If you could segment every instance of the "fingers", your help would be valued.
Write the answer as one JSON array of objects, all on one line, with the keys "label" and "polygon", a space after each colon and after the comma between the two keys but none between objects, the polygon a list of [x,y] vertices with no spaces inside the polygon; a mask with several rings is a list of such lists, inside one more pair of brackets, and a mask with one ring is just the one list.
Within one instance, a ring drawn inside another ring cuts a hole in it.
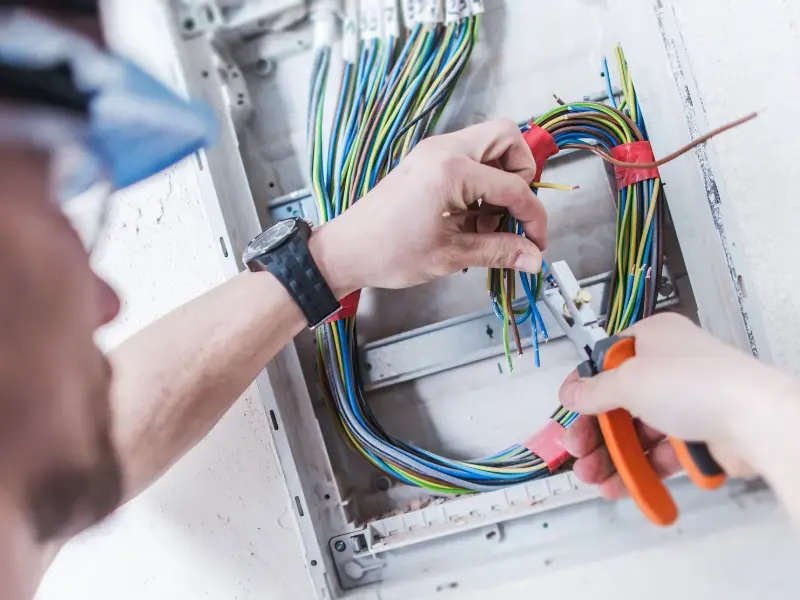
[{"label": "fingers", "polygon": [[[523,179],[516,175],[485,165],[468,160],[456,160],[450,177],[452,181],[460,183],[463,189],[456,190],[455,198],[464,203],[480,198],[489,205],[504,208],[520,222],[527,237],[542,250],[547,246],[547,214],[542,204]],[[459,210],[466,210],[466,204],[455,207]]]},{"label": "fingers", "polygon": [[[582,481],[588,484],[598,485],[603,496],[610,499],[622,497],[627,491],[615,468],[607,447],[603,443],[602,435],[596,418],[581,415],[566,432],[563,442],[565,449],[578,459],[573,466],[574,473]],[[635,423],[639,441],[656,473],[662,478],[672,475],[681,469],[671,445],[666,442],[663,434],[637,420]]]},{"label": "fingers", "polygon": [[461,235],[460,242],[462,250],[459,268],[480,267],[511,269],[529,273],[538,273],[541,269],[542,259],[540,251],[532,242],[521,236],[509,233],[469,233]]},{"label": "fingers", "polygon": [[583,458],[602,445],[603,440],[600,431],[597,419],[589,416],[581,415],[575,421],[565,432],[563,440],[563,446],[571,455],[577,458]]},{"label": "fingers", "polygon": [[[664,479],[678,473],[682,468],[669,442],[665,440],[653,447],[648,454],[648,460],[656,474],[660,479]],[[599,484],[599,491],[604,498],[611,500],[616,500],[621,498],[627,496],[627,490],[619,474],[615,473]]]},{"label": "fingers", "polygon": [[[573,465],[573,471],[578,478],[585,483],[592,485],[598,485],[600,493],[607,499],[618,499],[628,494],[627,490],[611,459],[608,450],[605,446],[601,446],[578,460]],[[682,469],[677,457],[668,441],[662,440],[649,449],[647,455],[648,461],[659,478],[664,479],[678,472]]]},{"label": "fingers", "polygon": [[[604,445],[601,430],[595,417],[580,415],[565,433],[563,441],[564,448],[573,456],[580,459],[586,457]],[[665,439],[664,434],[646,425],[639,420],[635,420],[634,423],[639,441],[645,452],[655,446]]]},{"label": "fingers", "polygon": [[582,482],[592,485],[597,485],[602,483],[616,473],[615,467],[610,457],[608,450],[605,446],[601,446],[575,462],[573,468],[574,473]]},{"label": "fingers", "polygon": [[559,394],[561,402],[566,408],[579,413],[594,415],[622,407],[627,409],[631,412],[635,412],[637,401],[644,396],[641,392],[641,380],[629,375],[636,370],[637,358],[631,358],[616,369],[604,372],[594,377],[588,378],[569,377],[563,384]]},{"label": "fingers", "polygon": [[516,174],[527,183],[533,182],[536,172],[536,164],[529,148],[524,140],[517,124],[510,120],[494,120],[469,127],[447,135],[439,136],[441,142],[452,144],[459,152],[468,156],[474,161],[485,164],[491,163],[496,164],[505,171]]}]

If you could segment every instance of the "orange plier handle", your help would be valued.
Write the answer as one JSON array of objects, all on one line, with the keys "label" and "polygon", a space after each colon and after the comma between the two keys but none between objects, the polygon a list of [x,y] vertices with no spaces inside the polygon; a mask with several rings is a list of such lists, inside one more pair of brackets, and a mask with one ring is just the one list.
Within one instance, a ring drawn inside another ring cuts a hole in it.
[{"label": "orange plier handle", "polygon": [[[654,524],[665,526],[674,523],[678,516],[678,509],[669,491],[651,465],[641,445],[631,415],[622,408],[598,415],[600,427],[611,458],[629,493],[643,514]],[[709,490],[718,488],[725,483],[725,473],[712,457],[705,443],[689,443],[670,437],[671,443],[681,464],[693,482],[703,489]],[[635,356],[635,338],[613,336],[598,342],[593,350],[592,359],[579,366],[579,373],[584,377],[590,376],[619,367],[627,360]]]}]

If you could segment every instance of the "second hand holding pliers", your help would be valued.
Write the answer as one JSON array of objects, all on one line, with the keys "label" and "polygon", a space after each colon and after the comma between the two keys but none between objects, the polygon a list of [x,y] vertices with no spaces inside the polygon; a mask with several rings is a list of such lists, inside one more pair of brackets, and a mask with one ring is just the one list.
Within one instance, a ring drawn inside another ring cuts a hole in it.
[{"label": "second hand holding pliers", "polygon": [[[548,285],[544,293],[545,303],[555,319],[585,359],[578,367],[579,377],[593,377],[605,371],[617,368],[636,355],[634,337],[616,335],[609,337],[599,323],[596,315],[589,303],[580,301],[581,288],[566,262],[560,261],[549,265]],[[632,498],[644,515],[654,524],[666,526],[675,522],[678,516],[678,509],[668,489],[653,468],[640,442],[632,415],[623,409],[617,409],[598,415],[598,422],[612,461]],[[703,489],[712,490],[721,487],[726,479],[725,472],[712,457],[706,444],[701,442],[688,442],[669,438],[680,463],[694,483]]]}]

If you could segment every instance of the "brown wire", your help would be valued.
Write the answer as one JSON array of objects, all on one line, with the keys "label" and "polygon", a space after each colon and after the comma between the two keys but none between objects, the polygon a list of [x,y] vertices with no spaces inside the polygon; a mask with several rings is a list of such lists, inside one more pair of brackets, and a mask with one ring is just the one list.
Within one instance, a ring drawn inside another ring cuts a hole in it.
[{"label": "brown wire", "polygon": [[512,293],[514,289],[513,283],[514,281],[515,271],[510,269],[505,271],[506,279],[506,289],[508,293],[506,295],[506,309],[510,320],[518,355],[522,356],[523,354],[519,330],[516,321],[516,316],[513,310],[513,304]]},{"label": "brown wire", "polygon": [[700,137],[669,155],[657,161],[648,163],[632,163],[621,161],[608,154],[604,151],[596,147],[586,144],[568,144],[563,147],[570,148],[580,149],[592,152],[599,156],[607,162],[618,167],[626,168],[643,169],[658,168],[668,163],[685,154],[716,136],[750,121],[757,117],[759,113],[755,112],[716,129]]}]

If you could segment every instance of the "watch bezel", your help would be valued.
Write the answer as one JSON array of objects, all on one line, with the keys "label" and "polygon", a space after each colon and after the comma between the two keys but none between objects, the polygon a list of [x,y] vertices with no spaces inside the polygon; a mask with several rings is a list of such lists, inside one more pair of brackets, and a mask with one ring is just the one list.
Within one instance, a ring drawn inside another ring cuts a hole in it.
[{"label": "watch bezel", "polygon": [[[243,255],[243,261],[249,268],[250,262],[278,249],[287,243],[299,230],[299,218],[293,218],[283,219],[276,222],[270,227],[263,231],[250,241]],[[291,222],[292,228],[284,234],[282,238],[276,241],[267,248],[258,248],[254,247],[260,239],[268,234],[281,225]]]}]

